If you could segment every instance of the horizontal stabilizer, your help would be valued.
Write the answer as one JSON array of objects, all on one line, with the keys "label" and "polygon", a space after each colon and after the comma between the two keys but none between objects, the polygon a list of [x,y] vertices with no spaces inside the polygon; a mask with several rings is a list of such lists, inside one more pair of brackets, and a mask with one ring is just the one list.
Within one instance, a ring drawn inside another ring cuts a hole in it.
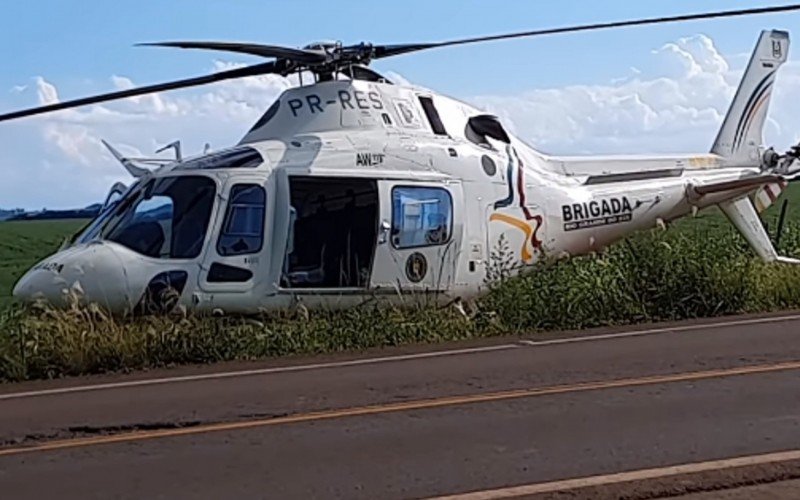
[{"label": "horizontal stabilizer", "polygon": [[107,142],[104,140],[100,140],[109,151],[123,166],[133,177],[138,178],[150,173],[149,170],[135,165],[131,160],[125,157],[117,150]]},{"label": "horizontal stabilizer", "polygon": [[749,177],[728,181],[692,186],[691,189],[696,196],[701,196],[732,191],[748,190],[752,190],[765,185],[784,182],[784,178],[778,175],[758,175],[760,176]]}]

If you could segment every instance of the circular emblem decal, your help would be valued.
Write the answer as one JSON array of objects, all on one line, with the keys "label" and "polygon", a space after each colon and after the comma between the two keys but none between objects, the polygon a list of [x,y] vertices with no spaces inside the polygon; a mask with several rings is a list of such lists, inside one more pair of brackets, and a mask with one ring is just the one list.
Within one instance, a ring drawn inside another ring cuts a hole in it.
[{"label": "circular emblem decal", "polygon": [[487,175],[491,176],[495,175],[496,171],[497,171],[495,162],[488,156],[484,155],[481,159],[482,168]]},{"label": "circular emblem decal", "polygon": [[416,252],[410,255],[406,263],[406,275],[411,282],[417,283],[423,280],[427,272],[427,262],[423,254]]}]

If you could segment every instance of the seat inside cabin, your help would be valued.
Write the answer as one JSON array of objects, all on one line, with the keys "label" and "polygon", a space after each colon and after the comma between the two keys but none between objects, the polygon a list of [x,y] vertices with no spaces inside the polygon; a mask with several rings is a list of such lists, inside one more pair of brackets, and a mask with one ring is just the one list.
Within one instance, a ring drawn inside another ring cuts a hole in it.
[{"label": "seat inside cabin", "polygon": [[291,220],[290,243],[285,262],[282,285],[291,288],[362,288],[368,285],[373,257],[377,241],[378,219],[378,194],[376,181],[370,179],[292,176],[290,180]]}]

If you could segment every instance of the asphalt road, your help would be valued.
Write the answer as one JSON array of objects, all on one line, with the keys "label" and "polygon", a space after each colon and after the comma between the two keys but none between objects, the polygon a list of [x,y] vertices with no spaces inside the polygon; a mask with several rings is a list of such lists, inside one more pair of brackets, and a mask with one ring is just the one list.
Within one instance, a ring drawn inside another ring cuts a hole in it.
[{"label": "asphalt road", "polygon": [[[509,493],[508,487],[800,449],[800,318],[796,316],[666,328],[537,343],[504,338],[492,344],[433,353],[385,351],[375,355],[240,366],[193,368],[157,373],[0,386],[0,493],[6,498],[413,498],[497,489],[483,498]],[[800,477],[800,458],[788,463],[772,480]],[[744,471],[729,484],[746,484]],[[708,485],[721,479],[708,477]]]}]

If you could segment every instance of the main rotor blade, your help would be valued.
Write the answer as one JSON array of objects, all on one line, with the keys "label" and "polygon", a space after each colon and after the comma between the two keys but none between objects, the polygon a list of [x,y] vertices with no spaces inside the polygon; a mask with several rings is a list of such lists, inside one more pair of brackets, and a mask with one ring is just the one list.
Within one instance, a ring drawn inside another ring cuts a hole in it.
[{"label": "main rotor blade", "polygon": [[208,75],[152,85],[92,96],[13,112],[0,115],[0,122],[25,117],[92,104],[149,94],[164,91],[192,87],[232,79],[278,72],[275,61],[241,68],[219,72]]},{"label": "main rotor blade", "polygon": [[188,49],[200,49],[239,53],[254,55],[262,57],[290,59],[297,62],[313,64],[323,62],[326,60],[325,54],[318,52],[308,50],[277,46],[247,43],[242,43],[191,41],[175,41],[173,42],[167,42],[147,43],[137,44],[137,46],[166,47]]},{"label": "main rotor blade", "polygon": [[776,13],[800,10],[800,4],[792,4],[790,5],[710,12],[706,13],[679,15],[673,16],[601,23],[535,30],[515,33],[468,38],[435,43],[400,44],[375,46],[374,59],[383,58],[428,49],[482,42],[556,34],[633,26],[638,26],[696,20]]}]

